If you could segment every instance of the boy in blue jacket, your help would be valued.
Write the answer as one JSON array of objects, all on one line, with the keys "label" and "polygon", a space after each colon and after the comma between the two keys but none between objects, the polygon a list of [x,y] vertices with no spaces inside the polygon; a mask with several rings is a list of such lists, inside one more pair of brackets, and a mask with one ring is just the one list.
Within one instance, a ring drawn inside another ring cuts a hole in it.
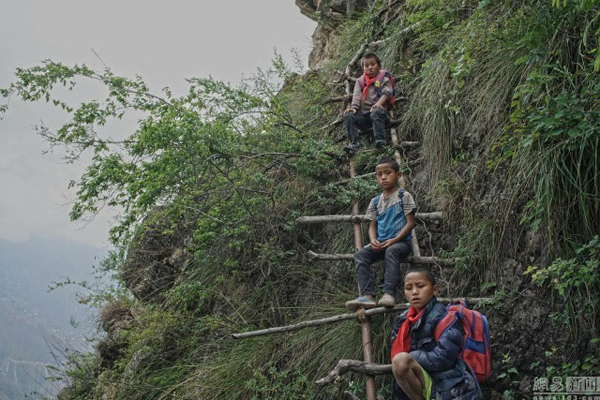
[{"label": "boy in blue jacket", "polygon": [[393,390],[393,400],[417,399],[456,400],[482,399],[478,384],[474,377],[469,371],[464,361],[459,357],[463,340],[463,331],[459,320],[444,331],[436,343],[434,336],[435,327],[446,311],[446,307],[437,301],[436,296],[439,290],[432,272],[422,267],[414,267],[407,271],[404,280],[404,292],[410,307],[395,319],[392,327],[391,338],[392,347],[391,354],[393,373],[395,380]]}]

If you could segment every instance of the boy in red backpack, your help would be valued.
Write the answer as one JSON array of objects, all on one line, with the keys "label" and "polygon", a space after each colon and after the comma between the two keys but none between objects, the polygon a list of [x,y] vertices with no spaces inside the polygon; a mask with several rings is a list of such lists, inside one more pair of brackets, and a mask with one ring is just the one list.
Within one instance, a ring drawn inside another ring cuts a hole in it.
[{"label": "boy in red backpack", "polygon": [[381,69],[381,61],[375,53],[367,53],[362,60],[363,74],[356,82],[350,107],[344,111],[344,125],[348,133],[350,143],[344,147],[345,152],[352,153],[358,151],[360,146],[359,130],[372,128],[376,146],[379,150],[386,142],[386,126],[389,121],[388,108],[393,104],[394,96],[394,81],[388,71]]},{"label": "boy in red backpack", "polygon": [[414,267],[407,271],[404,280],[404,293],[411,306],[394,320],[391,335],[392,348],[391,353],[393,373],[395,380],[393,390],[393,400],[415,399],[458,400],[482,399],[478,383],[460,356],[463,339],[463,330],[459,319],[449,326],[436,341],[434,335],[435,327],[446,314],[446,307],[437,301],[438,288],[432,272],[422,267]]}]

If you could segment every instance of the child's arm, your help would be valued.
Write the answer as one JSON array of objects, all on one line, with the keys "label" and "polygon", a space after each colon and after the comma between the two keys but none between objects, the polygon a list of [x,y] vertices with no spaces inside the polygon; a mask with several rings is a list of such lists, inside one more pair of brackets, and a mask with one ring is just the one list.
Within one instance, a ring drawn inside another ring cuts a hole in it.
[{"label": "child's arm", "polygon": [[381,90],[381,95],[378,101],[371,107],[371,112],[378,108],[387,109],[387,103],[393,94],[393,90],[391,82],[386,76],[383,80]]},{"label": "child's arm", "polygon": [[356,82],[354,88],[352,101],[350,107],[343,112],[346,113],[350,112],[354,114],[359,110],[361,105],[362,99],[362,91],[360,87],[359,78]]},{"label": "child's arm", "polygon": [[369,233],[370,244],[372,249],[376,251],[381,250],[381,244],[377,239],[377,221],[375,220],[371,220],[369,226],[368,235]]},{"label": "child's arm", "polygon": [[[452,369],[458,358],[461,349],[463,337],[463,331],[459,328],[460,321],[457,319],[455,323],[443,333],[435,346],[431,351],[419,350],[410,351],[411,356],[428,372],[434,372]],[[432,342],[435,339],[431,338]]]},{"label": "child's arm", "polygon": [[372,249],[376,251],[381,250],[381,243],[377,240],[378,235],[377,230],[377,222],[376,199],[379,197],[374,197],[370,202],[367,208],[364,218],[369,221],[369,225],[368,232],[370,244]]},{"label": "child's arm", "polygon": [[386,248],[404,239],[411,231],[414,227],[415,223],[414,222],[414,212],[410,212],[410,213],[406,215],[406,224],[400,231],[396,237],[387,240],[381,243],[381,248],[385,249]]},{"label": "child's arm", "polygon": [[383,93],[385,94],[382,94],[378,101],[371,107],[371,111],[372,111],[378,108],[387,109],[386,104],[386,103],[388,100],[387,94]]}]

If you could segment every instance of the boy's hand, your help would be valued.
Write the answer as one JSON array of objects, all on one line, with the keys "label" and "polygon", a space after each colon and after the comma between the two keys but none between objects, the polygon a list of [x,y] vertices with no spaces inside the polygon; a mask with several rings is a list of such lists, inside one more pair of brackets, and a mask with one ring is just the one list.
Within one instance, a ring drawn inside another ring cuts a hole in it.
[{"label": "boy's hand", "polygon": [[383,94],[380,98],[370,109],[371,113],[372,112],[377,109],[384,109],[384,105],[385,107],[387,100],[388,102],[388,96],[387,94]]},{"label": "boy's hand", "polygon": [[388,239],[380,243],[380,249],[384,250],[385,249],[386,249],[395,243],[396,242],[392,239]]},{"label": "boy's hand", "polygon": [[376,239],[375,239],[370,242],[371,247],[374,251],[378,251],[382,250],[381,243]]},{"label": "boy's hand", "polygon": [[345,114],[348,113],[356,114],[357,110],[353,108],[348,108],[350,109],[346,109],[344,112]]}]

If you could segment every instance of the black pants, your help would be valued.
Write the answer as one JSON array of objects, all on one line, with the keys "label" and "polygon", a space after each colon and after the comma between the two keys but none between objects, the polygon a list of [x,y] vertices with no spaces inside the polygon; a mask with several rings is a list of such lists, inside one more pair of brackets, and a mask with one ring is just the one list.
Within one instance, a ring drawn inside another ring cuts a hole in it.
[{"label": "black pants", "polygon": [[373,129],[373,135],[376,142],[381,141],[386,141],[386,126],[389,121],[389,113],[384,109],[379,108],[372,112],[361,114],[346,113],[344,116],[344,125],[347,131],[350,142],[356,144],[360,144],[359,131],[371,128]]}]

